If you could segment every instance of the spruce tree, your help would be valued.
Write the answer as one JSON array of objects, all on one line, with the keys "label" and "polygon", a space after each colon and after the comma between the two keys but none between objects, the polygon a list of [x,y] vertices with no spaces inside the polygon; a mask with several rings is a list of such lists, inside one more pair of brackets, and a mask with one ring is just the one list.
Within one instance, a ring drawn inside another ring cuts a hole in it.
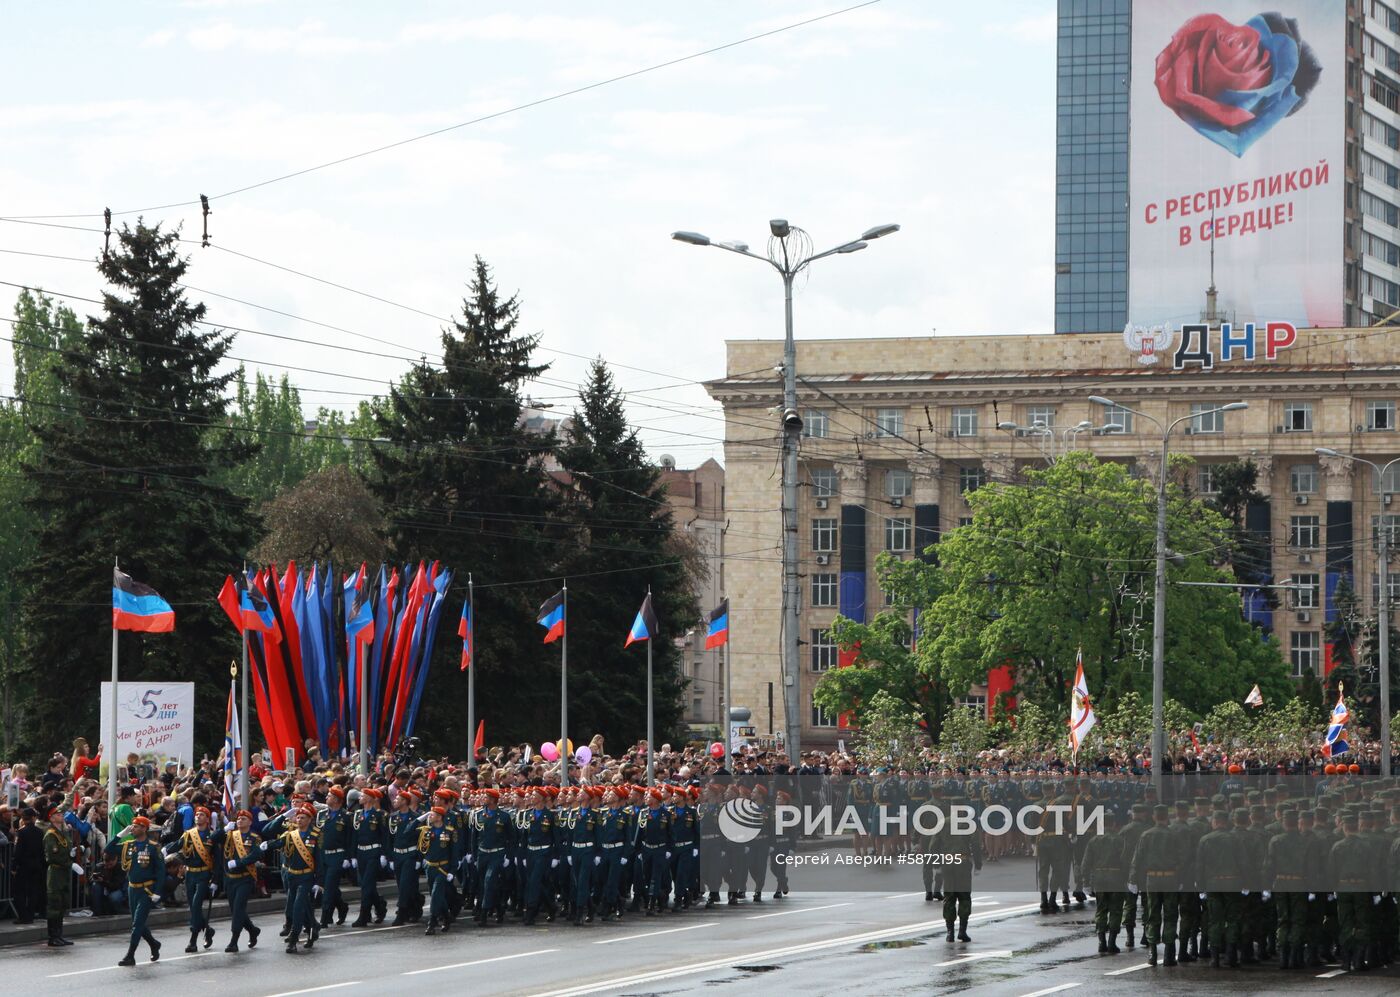
[{"label": "spruce tree", "polygon": [[579,537],[565,561],[565,571],[578,579],[570,583],[571,648],[583,649],[570,671],[570,728],[581,739],[602,732],[611,744],[628,744],[645,735],[646,648],[638,643],[623,649],[624,640],[650,585],[660,632],[652,636],[655,732],[659,743],[679,737],[683,689],[681,656],[673,641],[698,623],[699,612],[686,566],[696,561],[683,555],[685,540],[678,535],[658,470],[649,460],[635,430],[628,424],[623,399],[604,361],[593,362],[559,458],[575,481],[570,513]]},{"label": "spruce tree", "polygon": [[22,470],[43,523],[21,577],[27,587],[23,621],[26,636],[19,681],[31,691],[20,713],[20,748],[36,756],[67,744],[78,734],[97,740],[100,681],[109,676],[111,581],[114,556],[129,575],[156,588],[176,609],[177,625],[173,634],[121,634],[121,679],[196,683],[196,745],[211,746],[222,728],[230,658],[237,642],[213,599],[225,574],[243,560],[252,543],[254,519],[245,501],[217,483],[254,451],[246,440],[215,440],[210,428],[222,424],[226,411],[225,391],[233,375],[216,373],[232,338],[199,325],[205,306],[187,301],[179,285],[187,268],[174,233],[140,223],[120,230],[115,248],[98,266],[110,289],[103,293],[101,316],[89,318],[86,335],[59,354],[53,370],[72,417],[33,426],[39,445]]},{"label": "spruce tree", "polygon": [[462,759],[469,756],[473,732],[466,731],[466,675],[457,668],[457,655],[443,650],[461,647],[456,631],[469,571],[474,575],[477,715],[486,721],[488,743],[541,739],[558,728],[558,646],[543,647],[534,611],[554,589],[560,487],[544,470],[555,443],[553,435],[533,434],[522,427],[522,386],[548,369],[531,358],[539,337],[518,334],[519,297],[502,298],[484,261],[477,257],[460,318],[442,334],[443,364],[415,364],[379,409],[370,484],[384,508],[395,554],[404,562],[439,560],[457,573],[448,609],[444,613],[417,729],[428,748]]}]

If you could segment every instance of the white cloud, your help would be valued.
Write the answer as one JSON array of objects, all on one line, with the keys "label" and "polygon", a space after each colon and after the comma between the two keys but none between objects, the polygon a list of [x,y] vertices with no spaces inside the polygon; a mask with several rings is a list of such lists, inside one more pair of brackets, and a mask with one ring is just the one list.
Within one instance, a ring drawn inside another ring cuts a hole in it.
[{"label": "white cloud", "polygon": [[184,33],[185,40],[196,49],[204,51],[218,51],[238,49],[264,54],[285,53],[307,56],[342,55],[380,51],[388,47],[388,42],[382,39],[364,38],[327,34],[325,22],[308,20],[295,27],[240,27],[226,20],[189,29]]},{"label": "white cloud", "polygon": [[143,47],[161,47],[166,45],[177,37],[178,33],[176,30],[167,28],[151,33],[143,39],[141,43]]},{"label": "white cloud", "polygon": [[1058,27],[1058,16],[1054,10],[1041,14],[1025,17],[1008,22],[989,24],[983,29],[990,35],[1010,36],[1020,41],[1040,44],[1056,42]]}]

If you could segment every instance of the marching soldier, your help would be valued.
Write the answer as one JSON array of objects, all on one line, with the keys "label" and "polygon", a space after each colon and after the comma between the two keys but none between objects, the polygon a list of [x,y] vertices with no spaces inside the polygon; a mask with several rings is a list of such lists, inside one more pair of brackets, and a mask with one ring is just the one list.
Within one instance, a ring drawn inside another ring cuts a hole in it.
[{"label": "marching soldier", "polygon": [[1332,846],[1330,860],[1337,898],[1342,968],[1349,972],[1368,968],[1367,950],[1371,942],[1371,895],[1367,888],[1374,858],[1372,845],[1360,834],[1358,814],[1351,810],[1342,817],[1343,838]]},{"label": "marching soldier", "polygon": [[249,949],[256,947],[260,931],[252,922],[247,913],[247,903],[253,891],[255,875],[255,864],[260,854],[260,838],[251,832],[252,814],[247,810],[238,810],[233,824],[225,826],[216,836],[226,860],[226,871],[224,875],[224,885],[231,915],[230,940],[224,950],[227,954],[239,952],[239,939],[242,932],[247,931]]},{"label": "marching soldier", "polygon": [[[954,941],[954,922],[957,922],[957,939],[964,942],[972,941],[966,930],[971,911],[971,891],[974,872],[981,872],[983,860],[980,830],[975,828],[968,834],[955,834],[950,822],[946,822],[938,837],[936,852],[944,869],[944,889],[943,912],[946,928],[946,941]],[[950,800],[951,804],[966,804],[966,799],[960,797]]]},{"label": "marching soldier", "polygon": [[353,868],[350,852],[354,838],[354,829],[350,813],[344,809],[345,790],[338,786],[331,786],[327,796],[327,806],[316,819],[319,845],[317,881],[321,894],[320,928],[328,927],[334,914],[338,925],[343,924],[348,914],[348,904],[342,899],[340,885],[343,872]]},{"label": "marching soldier", "polygon": [[598,819],[598,842],[601,860],[600,867],[601,890],[600,897],[600,915],[603,919],[621,920],[622,912],[620,886],[629,861],[627,851],[631,844],[633,830],[630,812],[621,804],[627,795],[625,787],[607,787],[604,796],[605,809]]},{"label": "marching soldier", "polygon": [[706,788],[704,798],[698,809],[698,820],[701,844],[700,870],[702,883],[702,892],[706,892],[705,909],[709,910],[718,902],[723,878],[725,841],[719,829],[718,819],[722,804],[723,784],[711,781]]},{"label": "marching soldier", "polygon": [[1157,966],[1159,941],[1165,945],[1163,964],[1169,967],[1177,964],[1175,942],[1177,915],[1177,892],[1180,878],[1179,837],[1168,825],[1169,807],[1158,803],[1153,810],[1154,826],[1144,831],[1138,841],[1129,873],[1128,891],[1132,894],[1138,893],[1140,888],[1146,890],[1148,901],[1144,937],[1149,950],[1148,965]]},{"label": "marching soldier", "polygon": [[568,849],[567,855],[570,878],[570,906],[572,910],[572,924],[580,927],[585,919],[589,924],[593,922],[592,885],[597,866],[601,865],[599,841],[599,824],[592,806],[592,797],[588,787],[578,787],[575,794],[577,805],[566,812],[561,818]]},{"label": "marching soldier", "polygon": [[546,922],[552,922],[556,914],[554,898],[548,889],[549,874],[553,868],[557,868],[558,860],[554,853],[556,844],[555,815],[544,807],[545,794],[542,787],[536,787],[528,796],[529,809],[525,814],[524,839],[525,868],[524,925],[533,925],[542,906],[546,906]]},{"label": "marching soldier", "polygon": [[420,919],[424,901],[419,889],[418,866],[420,855],[418,848],[419,815],[415,812],[416,796],[411,789],[401,790],[393,803],[394,809],[387,819],[389,841],[392,852],[392,868],[398,891],[395,917],[391,924],[397,926]]},{"label": "marching soldier", "polygon": [[1195,858],[1197,842],[1205,830],[1192,819],[1190,804],[1185,799],[1176,801],[1175,808],[1176,821],[1170,827],[1177,836],[1177,852],[1180,864],[1179,871],[1178,903],[1179,925],[1177,936],[1177,961],[1181,963],[1196,962],[1198,957],[1197,937],[1200,931],[1203,905],[1199,899],[1196,881]]},{"label": "marching soldier", "polygon": [[[258,847],[262,854],[275,849],[282,853],[282,866],[288,893],[288,902],[291,912],[291,922],[287,937],[286,950],[289,954],[297,952],[301,933],[306,932],[305,948],[309,952],[319,937],[320,927],[312,911],[312,901],[315,893],[324,889],[317,881],[318,861],[321,852],[314,804],[302,803],[293,811],[286,811],[264,826],[265,839]],[[290,817],[293,827],[285,828]]]},{"label": "marching soldier", "polygon": [[138,814],[127,828],[107,845],[106,854],[113,857],[119,856],[120,865],[126,875],[131,927],[128,949],[119,966],[129,967],[135,965],[134,954],[139,943],[144,940],[150,948],[152,963],[159,959],[161,945],[148,930],[147,921],[150,909],[160,902],[165,882],[165,863],[163,854],[157,845],[148,838],[150,820]]},{"label": "marching soldier", "polygon": [[418,849],[423,858],[427,871],[430,902],[430,919],[424,934],[437,935],[439,928],[444,931],[449,930],[452,918],[448,901],[448,889],[453,881],[452,863],[455,850],[455,831],[445,823],[448,811],[445,806],[437,805],[428,812],[428,825],[418,828]]},{"label": "marching soldier", "polygon": [[1307,899],[1305,877],[1311,842],[1300,833],[1297,809],[1284,809],[1281,814],[1281,832],[1271,839],[1266,855],[1264,869],[1264,882],[1268,883],[1277,912],[1277,947],[1280,969],[1304,968],[1303,946],[1306,935]]},{"label": "marching soldier", "polygon": [[643,848],[643,853],[647,916],[652,916],[659,910],[665,911],[666,897],[669,891],[667,857],[673,846],[671,819],[670,812],[661,805],[663,793],[659,788],[651,788],[647,794],[650,806],[639,814],[637,832]]},{"label": "marching soldier", "polygon": [[361,791],[362,810],[353,817],[353,837],[356,852],[351,866],[357,869],[361,893],[359,913],[352,927],[364,927],[369,924],[372,910],[375,924],[382,923],[387,911],[387,901],[378,895],[377,878],[381,868],[388,869],[389,829],[387,817],[380,808],[381,792],[372,786]]},{"label": "marching soldier", "polygon": [[184,879],[188,904],[189,942],[184,951],[188,953],[198,952],[198,936],[203,932],[205,949],[211,946],[215,933],[206,916],[205,904],[212,891],[212,877],[221,860],[217,842],[210,828],[211,816],[209,809],[201,805],[194,809],[195,826],[185,832],[165,851],[167,856],[180,855],[184,868]]},{"label": "marching soldier", "polygon": [[45,816],[50,825],[43,834],[43,848],[46,871],[46,910],[48,933],[48,946],[63,947],[73,945],[63,934],[63,919],[71,899],[70,875],[82,876],[85,870],[76,861],[77,849],[70,841],[62,812],[55,808],[51,808]]},{"label": "marching soldier", "polygon": [[[776,887],[773,896],[778,899],[791,893],[788,875],[791,863],[791,857],[797,852],[798,831],[797,827],[790,824],[779,833],[775,827],[772,856],[770,860],[770,867],[774,874]],[[789,806],[792,802],[792,798],[786,791],[778,790],[776,803],[780,806]],[[925,869],[929,865],[925,862]]]},{"label": "marching soldier", "polygon": [[484,927],[489,923],[488,919],[494,914],[496,925],[503,922],[505,901],[502,881],[507,870],[507,851],[514,835],[514,824],[511,815],[499,807],[500,792],[493,788],[483,789],[484,806],[474,814],[474,833],[475,865],[479,879],[479,901],[476,914],[477,924]]},{"label": "marching soldier", "polygon": [[[748,876],[753,882],[753,903],[763,903],[762,894],[772,845],[773,825],[773,812],[767,801],[767,788],[761,782],[753,787],[751,797],[759,824],[758,834],[745,845],[745,864]],[[881,835],[882,849],[891,854],[897,849],[897,837],[890,835]],[[894,783],[886,782],[885,799],[891,801],[897,800]],[[892,809],[896,804],[892,802],[889,805]],[[676,847],[681,847],[678,841]]]},{"label": "marching soldier", "polygon": [[[1130,865],[1139,839],[1149,825],[1149,806],[1142,802],[1133,802],[1130,808],[1131,818],[1127,821],[1119,832],[1124,841],[1124,849]],[[1133,949],[1136,941],[1134,934],[1137,923],[1138,895],[1132,892],[1124,892],[1123,897],[1122,925],[1126,933],[1126,948]],[[1129,785],[1123,792],[1133,792],[1133,787]]]},{"label": "marching soldier", "polygon": [[1091,837],[1085,850],[1082,869],[1084,880],[1095,897],[1095,925],[1098,936],[1100,954],[1118,954],[1120,950],[1117,944],[1121,923],[1123,904],[1121,895],[1126,892],[1128,868],[1132,857],[1126,855],[1124,840],[1118,832],[1121,823],[1116,810],[1107,806],[1104,811],[1104,833]]},{"label": "marching soldier", "polygon": [[[1244,884],[1241,841],[1230,828],[1230,816],[1222,810],[1212,813],[1212,830],[1201,838],[1197,846],[1196,864],[1198,885],[1206,895],[1210,936],[1209,941],[1213,968],[1219,969],[1224,957],[1231,968],[1238,967],[1241,936],[1242,884]],[[1247,823],[1247,811],[1238,811],[1238,816]]]}]

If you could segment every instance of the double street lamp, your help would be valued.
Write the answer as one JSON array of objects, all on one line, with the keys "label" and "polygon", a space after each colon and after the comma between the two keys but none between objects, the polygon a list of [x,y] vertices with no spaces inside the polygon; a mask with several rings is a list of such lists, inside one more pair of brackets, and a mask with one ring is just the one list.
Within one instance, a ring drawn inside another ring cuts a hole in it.
[{"label": "double street lamp", "polygon": [[1379,640],[1381,765],[1381,775],[1387,778],[1391,775],[1390,684],[1389,651],[1389,555],[1390,525],[1386,520],[1384,511],[1390,503],[1389,474],[1391,469],[1400,463],[1400,458],[1394,459],[1382,466],[1364,458],[1327,448],[1318,447],[1315,451],[1319,455],[1343,459],[1370,467],[1377,476],[1377,490],[1381,497],[1381,512],[1378,518],[1378,546],[1377,555]]},{"label": "double street lamp", "polygon": [[[801,721],[799,653],[799,611],[800,601],[798,563],[797,459],[803,425],[797,402],[792,292],[794,279],[814,261],[830,256],[853,253],[865,249],[870,242],[898,231],[899,224],[884,224],[867,229],[859,237],[814,254],[808,233],[784,219],[770,220],[770,237],[767,257],[753,252],[744,242],[716,242],[704,235],[689,231],[675,231],[671,238],[691,245],[717,248],[771,265],[783,281],[785,300],[785,330],[783,364],[782,458],[783,570],[782,627],[782,662],[787,753],[793,767],[799,762]],[[733,705],[725,702],[726,714]]]},{"label": "double street lamp", "polygon": [[1151,422],[1161,430],[1161,451],[1157,498],[1156,547],[1153,641],[1153,723],[1151,757],[1152,782],[1160,800],[1163,780],[1162,768],[1166,757],[1166,743],[1164,725],[1164,674],[1167,541],[1167,490],[1170,435],[1177,426],[1188,421],[1198,421],[1213,414],[1247,409],[1248,402],[1236,402],[1182,416],[1165,424],[1147,413],[1124,407],[1103,396],[1090,396],[1089,401],[1114,411],[1133,415]]}]

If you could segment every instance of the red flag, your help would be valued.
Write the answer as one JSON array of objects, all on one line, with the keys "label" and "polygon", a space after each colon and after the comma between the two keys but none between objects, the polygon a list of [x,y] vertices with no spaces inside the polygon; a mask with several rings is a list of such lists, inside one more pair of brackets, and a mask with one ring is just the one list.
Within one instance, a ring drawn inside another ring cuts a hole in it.
[{"label": "red flag", "polygon": [[484,719],[479,721],[474,741],[472,760],[475,761],[478,754],[484,746]]}]

